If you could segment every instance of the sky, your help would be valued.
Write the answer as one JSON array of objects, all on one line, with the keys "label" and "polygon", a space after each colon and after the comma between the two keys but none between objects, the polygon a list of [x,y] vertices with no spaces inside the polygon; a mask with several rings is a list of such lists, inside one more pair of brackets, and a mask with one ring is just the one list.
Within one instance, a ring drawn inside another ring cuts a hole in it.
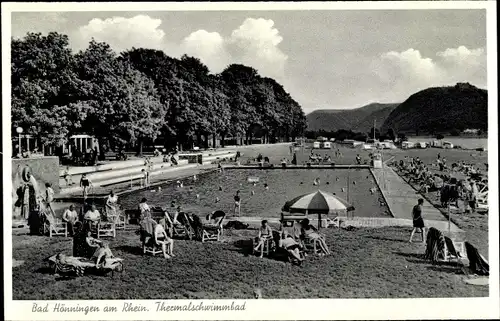
[{"label": "sky", "polygon": [[254,67],[263,76],[276,78],[307,113],[320,109],[348,109],[360,107],[373,102],[389,103],[402,102],[415,92],[429,87],[451,85],[461,81],[486,89],[486,10],[341,10],[261,11],[206,11],[82,12],[12,12],[12,37],[23,37],[28,32],[46,32],[55,31],[68,35],[73,51],[85,49],[91,39],[107,42],[117,52],[136,47],[159,49],[171,56],[179,57],[186,54],[200,58],[214,73],[219,72],[232,63],[240,63]]}]

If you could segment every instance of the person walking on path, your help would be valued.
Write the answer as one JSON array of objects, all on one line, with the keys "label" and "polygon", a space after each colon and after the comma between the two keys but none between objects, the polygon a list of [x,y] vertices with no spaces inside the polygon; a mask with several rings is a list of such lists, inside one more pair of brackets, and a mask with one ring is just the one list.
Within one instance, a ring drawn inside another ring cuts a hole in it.
[{"label": "person walking on path", "polygon": [[422,242],[426,241],[425,240],[425,226],[424,221],[422,215],[422,208],[424,201],[421,197],[419,200],[418,198],[418,203],[413,208],[412,214],[413,220],[413,229],[410,236],[409,242],[412,243],[412,241],[414,234],[418,231],[422,236]]}]

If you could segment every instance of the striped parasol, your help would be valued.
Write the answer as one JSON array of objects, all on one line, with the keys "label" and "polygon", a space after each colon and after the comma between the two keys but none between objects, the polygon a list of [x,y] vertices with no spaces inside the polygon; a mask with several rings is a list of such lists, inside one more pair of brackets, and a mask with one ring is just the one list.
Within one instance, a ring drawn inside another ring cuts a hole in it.
[{"label": "striped parasol", "polygon": [[299,196],[285,203],[282,209],[282,211],[293,213],[318,214],[337,214],[340,212],[354,211],[354,207],[342,199],[330,193],[319,190],[312,193]]}]

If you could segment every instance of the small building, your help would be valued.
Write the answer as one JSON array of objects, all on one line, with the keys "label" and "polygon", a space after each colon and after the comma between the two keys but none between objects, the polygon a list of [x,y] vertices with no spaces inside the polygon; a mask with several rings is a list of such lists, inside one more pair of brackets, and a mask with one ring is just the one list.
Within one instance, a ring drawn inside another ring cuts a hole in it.
[{"label": "small building", "polygon": [[322,142],[321,147],[321,148],[326,149],[331,149],[332,145],[331,146],[331,142],[325,141],[326,142]]},{"label": "small building", "polygon": [[415,148],[415,143],[413,142],[407,141],[403,141],[401,145],[402,149],[410,149]]},{"label": "small building", "polygon": [[451,142],[447,141],[443,141],[442,144],[442,148],[445,149],[453,149],[454,147],[454,146]]},{"label": "small building", "polygon": [[313,148],[316,149],[322,148],[321,147],[321,143],[319,141],[315,141],[313,144]]}]

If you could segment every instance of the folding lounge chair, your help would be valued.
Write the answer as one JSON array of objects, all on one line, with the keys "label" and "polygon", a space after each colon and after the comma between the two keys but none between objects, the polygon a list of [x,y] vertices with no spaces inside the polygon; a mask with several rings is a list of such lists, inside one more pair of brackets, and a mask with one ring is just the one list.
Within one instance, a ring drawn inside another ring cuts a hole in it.
[{"label": "folding lounge chair", "polygon": [[451,239],[450,238],[445,236],[445,243],[446,249],[445,247],[444,261],[447,262],[455,262],[457,263],[457,267],[464,267],[465,265],[462,259],[466,259],[465,255],[466,255],[465,245],[464,242],[455,242]]},{"label": "folding lounge chair", "polygon": [[98,271],[106,273],[111,272],[113,276],[115,272],[122,272],[124,269],[123,263],[123,259],[119,258],[109,258],[104,264],[102,268],[98,269],[94,262],[84,258],[78,258],[81,260],[93,264],[93,266],[84,267],[65,264],[59,261],[56,254],[46,259],[49,263],[49,265],[53,270],[54,274],[68,274],[73,273],[80,277],[90,272],[96,272]]},{"label": "folding lounge chair", "polygon": [[226,214],[222,212],[224,214],[217,218],[217,222],[214,224],[203,224],[202,227],[202,242],[209,241],[220,241],[220,239],[223,233],[223,221],[225,218]]},{"label": "folding lounge chair", "polygon": [[[196,234],[195,229],[193,226],[193,224],[192,220],[188,214],[184,212],[180,212],[177,217],[177,222],[173,224],[172,231],[173,237],[182,238],[186,238],[190,240],[194,238]],[[171,217],[172,222],[173,221],[173,217]]]},{"label": "folding lounge chair", "polygon": [[49,215],[45,215],[45,219],[43,225],[43,234],[49,234],[49,237],[56,236],[62,236],[67,237],[68,233],[67,228],[67,224],[58,219],[54,218],[50,213]]},{"label": "folding lounge chair", "polygon": [[426,260],[430,260],[433,263],[437,263],[445,258],[446,247],[446,243],[445,238],[441,231],[435,228],[431,227],[427,234],[426,246],[426,250],[424,256]]},{"label": "folding lounge chair", "polygon": [[489,264],[487,260],[480,254],[476,247],[475,247],[471,244],[469,242],[465,242],[465,247],[467,254],[467,255],[469,262],[469,269],[474,273],[478,275],[483,275],[488,276],[489,274]]}]

